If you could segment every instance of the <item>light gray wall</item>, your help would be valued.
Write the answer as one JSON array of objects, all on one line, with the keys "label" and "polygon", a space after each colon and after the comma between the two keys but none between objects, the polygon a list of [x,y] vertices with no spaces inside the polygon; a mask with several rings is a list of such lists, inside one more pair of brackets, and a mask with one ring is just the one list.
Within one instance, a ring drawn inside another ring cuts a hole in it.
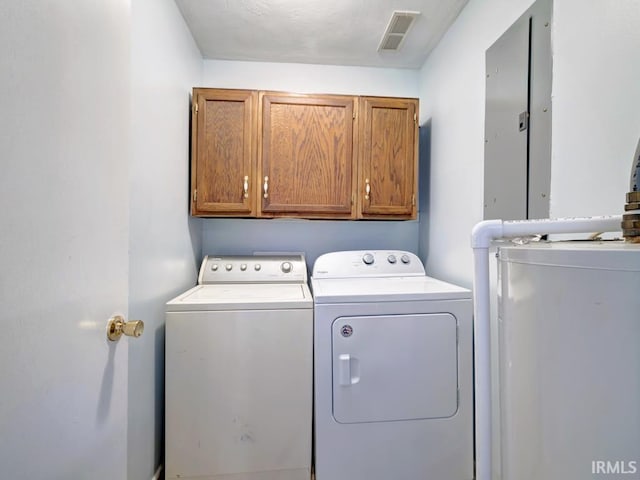
[{"label": "light gray wall", "polygon": [[578,0],[554,0],[552,41],[554,55],[551,196],[551,216],[556,217],[622,214],[629,181],[632,159],[640,133],[640,2],[636,0],[602,0],[586,2]]},{"label": "light gray wall", "polygon": [[[318,254],[337,250],[394,248],[418,253],[418,221],[358,221],[284,220],[203,219],[203,254],[250,253],[257,250],[304,251],[310,268]],[[203,87],[259,89],[311,93],[323,93],[413,97],[418,97],[418,70],[295,64],[286,64],[208,60],[204,62]]]},{"label": "light gray wall", "polygon": [[173,0],[132,0],[132,154],[129,183],[130,193],[130,274],[129,307],[130,317],[145,320],[145,333],[129,345],[128,479],[151,479],[162,458],[164,390],[164,302],[195,284],[201,250],[201,221],[188,215],[188,194],[190,91],[200,80],[202,72],[202,58]]},{"label": "light gray wall", "polygon": [[329,251],[371,249],[393,249],[410,251],[417,254],[418,242],[418,221],[395,221],[381,222],[361,221],[357,222],[347,221],[338,221],[283,219],[211,219],[205,223],[203,231],[203,254],[250,254],[256,251],[272,251],[305,252],[309,271],[318,256]]},{"label": "light gray wall", "polygon": [[301,64],[213,60],[204,60],[203,87],[260,89],[304,93],[315,93],[419,97],[419,70],[408,69],[381,68]]},{"label": "light gray wall", "polygon": [[418,244],[418,255],[424,263],[424,259],[427,257],[428,251],[427,239],[429,235],[430,220],[428,213],[430,210],[431,152],[431,121],[429,119],[419,127],[419,187],[418,208],[420,213],[417,238]]},{"label": "light gray wall", "polygon": [[[575,0],[554,0],[552,14],[553,90],[552,150],[550,216],[557,217],[622,213],[633,153],[640,133],[640,90],[636,87],[640,70],[640,11],[637,0],[605,0],[594,2]],[[472,261],[468,238],[473,225],[482,220],[483,183],[485,51],[533,2],[529,0],[471,0],[425,63],[420,73],[421,123],[430,122],[431,147],[428,155],[431,168],[426,223],[421,223],[420,250],[426,253],[426,266],[435,276],[468,286],[472,284]]]},{"label": "light gray wall", "polygon": [[420,74],[421,124],[429,123],[430,152],[423,152],[428,158],[431,169],[428,190],[429,209],[420,229],[420,250],[427,269],[434,276],[469,287],[472,282],[472,258],[469,240],[472,227],[483,218],[484,113],[485,99],[485,52],[533,2],[529,0],[471,0],[424,64]]}]

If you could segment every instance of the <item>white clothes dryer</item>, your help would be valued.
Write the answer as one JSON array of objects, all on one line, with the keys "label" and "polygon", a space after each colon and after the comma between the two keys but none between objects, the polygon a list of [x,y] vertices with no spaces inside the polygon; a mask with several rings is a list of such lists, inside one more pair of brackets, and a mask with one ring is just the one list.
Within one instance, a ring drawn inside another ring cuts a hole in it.
[{"label": "white clothes dryer", "polygon": [[232,480],[309,480],[311,476],[313,305],[307,282],[306,265],[303,256],[248,256],[206,257],[201,266],[198,285],[166,304],[165,418],[165,463],[167,479]]},{"label": "white clothes dryer", "polygon": [[413,253],[398,251],[346,251],[321,255],[314,264],[311,282],[314,299],[315,474],[317,480],[471,480],[473,475],[472,344],[472,299],[470,291],[426,276],[422,262]]}]

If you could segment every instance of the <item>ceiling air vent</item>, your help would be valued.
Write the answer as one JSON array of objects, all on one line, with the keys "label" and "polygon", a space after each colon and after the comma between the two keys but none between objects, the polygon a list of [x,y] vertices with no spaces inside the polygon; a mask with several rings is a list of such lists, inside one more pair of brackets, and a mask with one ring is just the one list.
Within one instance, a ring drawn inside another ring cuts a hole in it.
[{"label": "ceiling air vent", "polygon": [[414,11],[394,11],[383,36],[377,51],[396,51],[400,49],[408,32],[413,24],[415,19],[421,13]]}]

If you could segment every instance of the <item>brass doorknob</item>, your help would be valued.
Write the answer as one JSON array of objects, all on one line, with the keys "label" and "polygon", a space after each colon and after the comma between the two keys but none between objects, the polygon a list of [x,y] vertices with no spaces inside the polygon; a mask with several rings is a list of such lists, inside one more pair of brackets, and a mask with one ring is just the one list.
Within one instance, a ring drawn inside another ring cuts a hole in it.
[{"label": "brass doorknob", "polygon": [[110,341],[117,341],[123,335],[134,337],[139,337],[144,332],[144,322],[140,320],[125,321],[123,316],[117,315],[111,318],[110,317],[107,327],[107,336]]}]

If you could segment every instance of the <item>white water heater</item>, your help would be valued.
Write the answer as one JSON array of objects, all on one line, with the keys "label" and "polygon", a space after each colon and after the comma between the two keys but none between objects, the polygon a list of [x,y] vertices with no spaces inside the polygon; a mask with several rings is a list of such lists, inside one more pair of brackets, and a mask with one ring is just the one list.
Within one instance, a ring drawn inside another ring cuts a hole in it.
[{"label": "white water heater", "polygon": [[500,466],[502,480],[583,480],[589,478],[640,478],[640,245],[613,241],[540,242],[519,246],[500,247],[498,256],[499,298]]}]

